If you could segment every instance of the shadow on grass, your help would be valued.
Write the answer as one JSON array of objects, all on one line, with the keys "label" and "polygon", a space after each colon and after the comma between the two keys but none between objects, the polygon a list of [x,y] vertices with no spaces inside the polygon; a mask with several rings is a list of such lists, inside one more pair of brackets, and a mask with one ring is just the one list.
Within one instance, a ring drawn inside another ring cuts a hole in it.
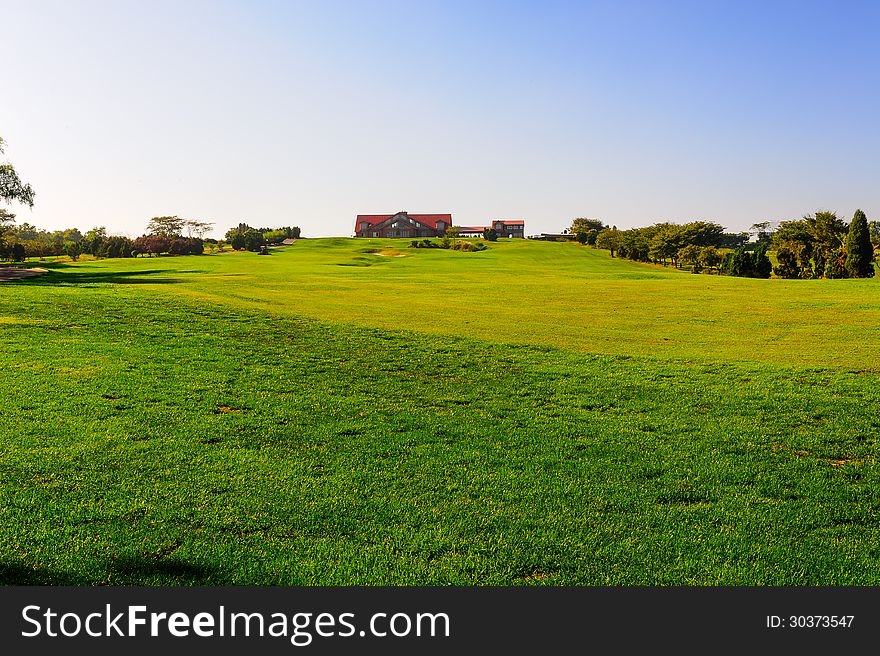
[{"label": "shadow on grass", "polygon": [[106,585],[218,585],[224,580],[223,573],[218,569],[190,563],[174,557],[121,556],[97,565],[86,563],[82,572],[69,572],[28,565],[21,562],[0,561],[0,585],[75,586]]},{"label": "shadow on grass", "polygon": [[53,267],[47,275],[24,279],[16,282],[38,286],[56,286],[62,284],[94,284],[99,283],[122,284],[170,284],[182,282],[177,278],[153,276],[157,274],[182,273],[171,270],[146,270],[125,272],[111,271],[84,271],[80,266],[68,271]]},{"label": "shadow on grass", "polygon": [[38,567],[32,567],[19,562],[6,562],[0,561],[0,585],[45,585],[68,586],[87,585],[88,581],[79,575]]},{"label": "shadow on grass", "polygon": [[155,584],[160,585],[199,585],[216,584],[220,578],[219,570],[201,565],[190,563],[174,557],[158,557],[124,556],[110,561],[109,566],[112,584],[117,585]]}]

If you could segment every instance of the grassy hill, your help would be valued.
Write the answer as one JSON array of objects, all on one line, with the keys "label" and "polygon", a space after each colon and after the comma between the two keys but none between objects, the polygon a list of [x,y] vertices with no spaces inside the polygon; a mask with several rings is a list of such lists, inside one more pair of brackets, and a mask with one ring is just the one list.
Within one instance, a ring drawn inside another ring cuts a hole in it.
[{"label": "grassy hill", "polygon": [[575,244],[499,242],[480,254],[407,248],[407,241],[307,239],[266,256],[243,254],[49,264],[50,275],[0,286],[0,343],[6,364],[0,388],[0,580],[7,583],[402,584],[876,584],[880,581],[880,482],[877,471],[880,282],[754,280],[696,275],[618,260]]}]

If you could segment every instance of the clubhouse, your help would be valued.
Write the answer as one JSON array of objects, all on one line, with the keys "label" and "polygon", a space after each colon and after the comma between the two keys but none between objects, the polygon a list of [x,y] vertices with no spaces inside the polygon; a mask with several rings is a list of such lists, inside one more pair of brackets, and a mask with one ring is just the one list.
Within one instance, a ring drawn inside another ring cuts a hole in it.
[{"label": "clubhouse", "polygon": [[[452,214],[410,214],[404,210],[393,214],[371,215],[356,215],[355,236],[360,237],[387,238],[411,238],[442,237],[452,224]],[[524,238],[524,220],[494,220],[490,226],[479,226],[457,227],[458,233],[463,237],[476,236],[482,237],[485,229],[494,228],[499,238],[503,237]]]},{"label": "clubhouse", "polygon": [[452,226],[452,214],[410,214],[404,210],[395,214],[375,215],[357,215],[354,234],[358,237],[402,238],[427,237],[443,237],[448,227]]}]

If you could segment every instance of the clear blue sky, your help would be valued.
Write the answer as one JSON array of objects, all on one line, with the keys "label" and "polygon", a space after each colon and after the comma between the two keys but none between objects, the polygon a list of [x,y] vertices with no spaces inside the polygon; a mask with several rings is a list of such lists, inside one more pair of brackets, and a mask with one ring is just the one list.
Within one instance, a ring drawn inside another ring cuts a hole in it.
[{"label": "clear blue sky", "polygon": [[459,225],[484,224],[493,218],[525,218],[528,233],[562,229],[576,216],[595,217],[624,228],[659,221],[714,220],[739,231],[758,221],[789,219],[820,209],[832,209],[848,220],[859,206],[873,219],[880,218],[880,2],[424,2],[161,2],[25,2],[0,0],[0,27],[4,54],[0,133],[8,142],[7,156],[37,192],[35,209],[13,207],[20,219],[48,228],[106,226],[113,232],[139,234],[151,216],[167,214],[217,222],[216,235],[242,220],[254,225],[300,225],[307,236],[350,235],[356,213],[451,212]]}]

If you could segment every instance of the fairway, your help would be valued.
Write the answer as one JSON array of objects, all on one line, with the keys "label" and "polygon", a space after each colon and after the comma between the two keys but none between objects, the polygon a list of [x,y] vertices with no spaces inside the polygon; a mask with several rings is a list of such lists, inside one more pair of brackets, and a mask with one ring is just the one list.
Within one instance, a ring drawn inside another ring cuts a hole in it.
[{"label": "fairway", "polygon": [[302,239],[265,257],[249,253],[46,263],[44,276],[0,284],[0,338],[4,355],[0,417],[0,583],[73,584],[454,585],[880,585],[880,478],[875,460],[879,427],[880,280],[763,280],[701,275],[627,261],[576,244],[502,240],[480,253],[408,248],[408,240]]}]

